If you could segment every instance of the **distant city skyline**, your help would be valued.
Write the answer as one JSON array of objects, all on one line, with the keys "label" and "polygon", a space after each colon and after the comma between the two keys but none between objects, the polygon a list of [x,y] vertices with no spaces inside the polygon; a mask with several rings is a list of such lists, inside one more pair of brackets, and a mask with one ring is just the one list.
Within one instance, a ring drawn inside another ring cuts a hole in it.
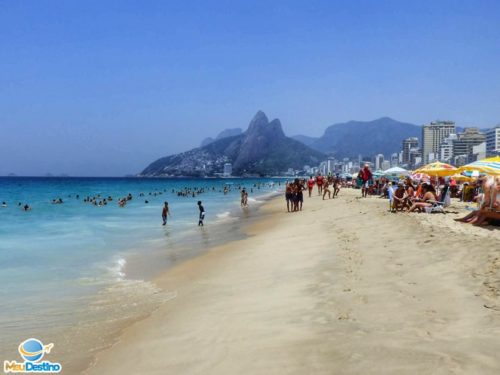
[{"label": "distant city skyline", "polygon": [[473,126],[488,128],[500,124],[500,27],[500,5],[497,1],[457,2],[341,1],[209,2],[197,1],[182,3],[119,1],[54,2],[40,1],[3,2],[0,19],[0,176],[11,172],[22,175],[68,174],[74,176],[119,176],[138,173],[155,159],[197,147],[205,137],[213,137],[225,128],[246,127],[257,110],[264,110],[270,118],[279,118],[287,135],[320,136],[328,125],[352,120],[367,121],[386,116],[420,126],[434,120],[452,120],[460,127]]}]

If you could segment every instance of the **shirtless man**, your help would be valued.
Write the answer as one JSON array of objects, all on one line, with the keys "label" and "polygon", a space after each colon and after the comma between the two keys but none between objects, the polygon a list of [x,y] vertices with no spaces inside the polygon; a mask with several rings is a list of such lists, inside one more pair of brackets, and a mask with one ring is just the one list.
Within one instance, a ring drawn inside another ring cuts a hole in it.
[{"label": "shirtless man", "polygon": [[325,200],[325,197],[328,192],[328,199],[331,199],[331,192],[329,188],[329,181],[327,180],[324,181],[323,192],[323,200]]}]

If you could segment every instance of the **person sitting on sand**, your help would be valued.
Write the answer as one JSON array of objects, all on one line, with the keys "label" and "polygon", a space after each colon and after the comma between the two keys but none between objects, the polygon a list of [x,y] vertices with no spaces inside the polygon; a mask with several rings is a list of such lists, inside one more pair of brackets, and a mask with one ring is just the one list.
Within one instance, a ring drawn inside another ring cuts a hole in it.
[{"label": "person sitting on sand", "polygon": [[410,208],[409,212],[413,212],[417,210],[421,212],[427,207],[432,207],[432,203],[429,202],[433,201],[437,201],[437,198],[435,190],[433,186],[429,184],[423,184],[422,187],[423,192],[423,196],[422,199],[416,199],[413,203],[412,207]]},{"label": "person sitting on sand", "polygon": [[488,215],[492,211],[499,212],[500,198],[500,177],[496,178],[491,177],[483,179],[482,186],[483,193],[481,196],[481,201],[479,207],[479,209],[470,213],[463,218],[455,219],[455,221],[480,225],[485,221]]},{"label": "person sitting on sand", "polygon": [[398,210],[402,211],[406,205],[406,193],[403,182],[399,182],[397,188],[394,192],[393,199],[393,212],[397,212]]}]

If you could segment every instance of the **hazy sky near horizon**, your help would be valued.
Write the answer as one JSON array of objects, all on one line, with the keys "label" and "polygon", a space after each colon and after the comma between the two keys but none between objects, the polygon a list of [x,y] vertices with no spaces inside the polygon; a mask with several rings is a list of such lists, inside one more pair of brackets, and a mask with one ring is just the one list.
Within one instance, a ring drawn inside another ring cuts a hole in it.
[{"label": "hazy sky near horizon", "polygon": [[245,127],[259,108],[271,118],[280,118],[286,133],[320,136],[328,125],[349,120],[370,120],[384,116],[418,124],[437,119],[451,119],[461,126],[474,125],[489,127],[500,122],[500,1],[313,1],[132,1],[122,0],[52,1],[46,0],[0,1],[0,176],[12,172],[21,175],[67,174],[85,176],[116,176],[138,172],[157,158],[198,146],[202,139],[230,127]]}]

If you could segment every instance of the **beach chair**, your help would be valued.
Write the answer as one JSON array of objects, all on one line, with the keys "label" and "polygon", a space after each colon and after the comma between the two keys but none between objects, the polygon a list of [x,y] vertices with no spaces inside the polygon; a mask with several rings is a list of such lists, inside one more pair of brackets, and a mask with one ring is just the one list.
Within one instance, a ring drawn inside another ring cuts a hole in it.
[{"label": "beach chair", "polygon": [[425,209],[426,213],[445,213],[444,208],[449,206],[450,204],[450,196],[451,192],[449,188],[449,185],[444,185],[446,186],[442,189],[439,201],[429,201],[429,203],[432,203],[432,206]]}]

